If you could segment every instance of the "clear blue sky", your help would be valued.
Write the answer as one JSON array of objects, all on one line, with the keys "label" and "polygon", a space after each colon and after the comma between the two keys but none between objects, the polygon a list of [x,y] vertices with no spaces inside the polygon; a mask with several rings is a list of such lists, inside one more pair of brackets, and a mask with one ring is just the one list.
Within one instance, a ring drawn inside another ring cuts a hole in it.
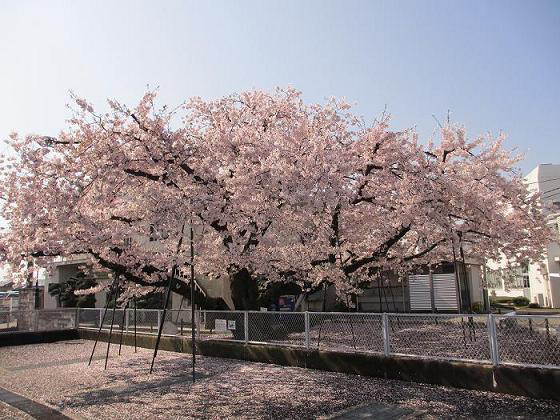
[{"label": "clear blue sky", "polygon": [[14,1],[0,3],[0,138],[5,138],[10,131],[56,135],[65,124],[69,89],[103,107],[105,98],[112,97],[133,105],[148,85],[161,87],[160,102],[175,105],[190,96],[216,97],[251,88],[267,89],[289,85],[303,91],[307,101],[320,101],[329,96],[345,97],[369,122],[387,106],[396,129],[415,126],[424,138],[432,133],[435,123],[432,114],[444,121],[450,108],[452,120],[466,124],[471,135],[503,131],[508,135],[507,146],[527,154],[521,167],[525,173],[538,163],[560,163],[560,78],[560,1],[218,1],[66,1]]}]

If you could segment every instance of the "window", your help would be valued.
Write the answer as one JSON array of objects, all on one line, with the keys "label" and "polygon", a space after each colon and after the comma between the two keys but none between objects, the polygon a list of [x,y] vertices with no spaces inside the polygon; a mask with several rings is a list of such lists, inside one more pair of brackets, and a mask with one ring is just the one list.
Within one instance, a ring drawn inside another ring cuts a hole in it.
[{"label": "window", "polygon": [[488,288],[494,288],[515,289],[530,288],[528,264],[523,262],[521,265],[500,270],[487,270],[486,276]]},{"label": "window", "polygon": [[498,272],[491,270],[487,270],[486,276],[487,286],[488,288],[493,289],[499,289],[503,288],[502,279]]},{"label": "window", "polygon": [[515,267],[511,270],[512,284],[512,288],[529,288],[529,282],[528,263],[523,263],[519,266]]},{"label": "window", "polygon": [[521,263],[521,273],[522,277],[523,285],[524,288],[528,288],[530,287],[529,278],[529,268],[527,263],[523,263],[522,265]]}]

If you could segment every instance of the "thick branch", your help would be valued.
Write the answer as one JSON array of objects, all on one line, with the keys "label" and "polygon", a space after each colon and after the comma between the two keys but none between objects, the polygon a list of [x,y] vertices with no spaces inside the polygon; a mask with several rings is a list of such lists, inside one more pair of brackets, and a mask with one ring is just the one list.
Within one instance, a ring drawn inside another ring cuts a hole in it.
[{"label": "thick branch", "polygon": [[372,262],[381,257],[386,255],[388,251],[406,235],[411,229],[411,224],[406,226],[401,226],[397,233],[390,238],[378,247],[376,251],[371,254],[370,256],[358,259],[353,261],[345,267],[344,266],[344,271],[346,274],[350,274],[356,271],[360,268]]}]

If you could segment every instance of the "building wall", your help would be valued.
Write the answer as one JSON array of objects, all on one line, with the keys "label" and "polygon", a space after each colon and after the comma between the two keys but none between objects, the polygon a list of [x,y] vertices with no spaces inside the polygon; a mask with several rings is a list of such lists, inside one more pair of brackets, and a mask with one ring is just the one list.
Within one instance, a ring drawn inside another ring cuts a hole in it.
[{"label": "building wall", "polygon": [[483,302],[482,291],[482,271],[481,266],[477,265],[473,265],[469,264],[467,267],[469,284],[469,288],[471,299],[472,304],[479,303]]},{"label": "building wall", "polygon": [[547,255],[548,287],[548,296],[550,300],[550,306],[554,308],[560,308],[560,262],[556,259],[560,260],[560,246],[558,242],[549,244],[547,248]]},{"label": "building wall", "polygon": [[528,187],[532,190],[537,191],[545,196],[544,199],[547,201],[560,201],[560,189],[555,190],[560,187],[560,165],[556,164],[539,164],[536,168],[531,171],[525,178],[528,184]]},{"label": "building wall", "polygon": [[231,295],[231,291],[230,280],[227,276],[222,276],[218,278],[197,277],[197,281],[200,285],[210,297],[215,298],[222,298],[227,305],[232,309],[234,309],[234,304]]},{"label": "building wall", "polygon": [[365,312],[409,312],[409,303],[408,284],[406,280],[400,281],[391,281],[385,284],[380,288],[377,282],[372,282],[372,287],[365,290],[358,297],[358,310]]},{"label": "building wall", "polygon": [[[55,283],[59,283],[67,281],[79,272],[79,266],[84,264],[88,261],[84,259],[69,259],[66,263],[61,261],[54,264],[50,272],[45,278],[45,309],[53,309],[59,307],[56,297],[49,294],[48,289],[49,284]],[[95,294],[96,301],[95,302],[95,307],[104,307],[106,303],[106,292],[103,291]],[[100,278],[106,277],[105,275]]]},{"label": "building wall", "polygon": [[552,243],[547,246],[546,258],[539,264],[534,264],[530,265],[531,281],[531,301],[546,307],[560,308],[560,263],[554,259],[560,258],[560,247],[558,243]]},{"label": "building wall", "polygon": [[[87,260],[80,260],[72,259],[67,262],[59,262],[54,265],[45,279],[45,290],[48,290],[48,285],[54,283],[59,283],[67,281],[79,272],[79,266],[87,263]],[[235,308],[231,297],[229,278],[209,279],[202,277],[197,277],[197,281],[207,294],[209,296],[215,298],[222,298],[231,309]],[[51,296],[48,292],[45,295],[45,309],[53,309],[59,307],[56,296]],[[106,305],[107,293],[103,291],[95,294],[96,301],[94,307],[102,308]],[[171,298],[171,306],[174,310],[180,308],[182,296],[176,293],[172,293]],[[107,279],[106,274],[98,273],[100,279]],[[186,308],[189,303],[187,299],[183,303],[182,309]]]},{"label": "building wall", "polygon": [[49,285],[53,283],[59,283],[60,279],[59,270],[53,270],[45,277],[45,309],[53,309],[58,307],[58,303],[55,297],[48,293]]},{"label": "building wall", "polygon": [[[554,259],[560,256],[560,247],[558,241],[546,245],[546,254],[542,261],[529,265],[529,277],[530,289],[521,288],[505,290],[503,286],[499,288],[489,289],[490,294],[512,297],[519,296],[525,296],[532,302],[545,307],[560,308],[560,263]],[[554,164],[540,164],[529,173],[525,178],[528,188],[541,194],[543,205],[548,206],[560,202],[560,165]],[[488,261],[488,268],[504,267],[504,262]]]},{"label": "building wall", "polygon": [[[410,299],[410,289],[408,279],[399,279],[395,277],[382,282],[381,287],[379,287],[379,282],[373,281],[370,288],[364,290],[358,298],[358,303],[359,311],[370,312],[408,312],[411,310]],[[467,279],[471,305],[483,302],[481,284],[482,286],[482,271],[480,265],[467,262]],[[430,297],[426,297],[428,306],[432,306]],[[456,277],[452,277],[453,286],[456,286]],[[462,271],[460,268],[458,277],[463,278]],[[437,273],[441,274],[440,270],[436,270]],[[456,287],[454,292],[458,293]],[[448,270],[444,272],[450,274]],[[468,299],[462,299],[466,302]]]},{"label": "building wall", "polygon": [[[530,300],[545,307],[560,308],[560,263],[555,259],[560,257],[560,246],[557,240],[547,245],[545,257],[543,261],[537,264],[531,264],[530,269],[530,283],[531,287]],[[539,192],[542,196],[543,205],[551,205],[560,202],[560,165],[544,164],[540,164],[526,177],[530,188]],[[552,219],[551,227],[558,233],[558,216]]]},{"label": "building wall", "polygon": [[531,302],[540,304],[540,306],[547,307],[549,306],[549,302],[548,291],[549,287],[548,282],[548,275],[547,268],[546,264],[532,264],[529,266],[530,284],[530,298]]},{"label": "building wall", "polygon": [[[498,287],[488,287],[488,292],[490,297],[506,297],[510,298],[519,297],[525,297],[530,299],[531,293],[529,288],[517,287],[510,285],[505,285],[502,280],[501,283]],[[486,262],[486,268],[488,273],[493,270],[501,269],[506,267],[506,261],[493,261],[491,260]],[[529,266],[530,285],[532,281],[531,266]]]}]

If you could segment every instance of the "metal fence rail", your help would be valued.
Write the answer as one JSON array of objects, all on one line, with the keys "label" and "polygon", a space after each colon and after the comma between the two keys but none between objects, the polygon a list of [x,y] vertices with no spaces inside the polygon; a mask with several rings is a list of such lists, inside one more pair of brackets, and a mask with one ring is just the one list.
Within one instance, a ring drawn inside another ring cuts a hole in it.
[{"label": "metal fence rail", "polygon": [[[292,346],[309,350],[327,350],[409,356],[437,359],[471,361],[482,363],[505,364],[553,368],[560,369],[560,316],[533,315],[432,314],[292,312],[228,311],[197,311],[194,322],[199,340],[224,340],[248,343],[264,343],[282,346]],[[52,329],[81,328],[98,328],[103,319],[103,328],[109,329],[114,310],[108,309],[104,318],[102,308],[81,309],[71,308],[53,310],[0,312],[0,332],[19,330],[38,331]],[[114,314],[113,330],[115,334],[121,330],[131,332],[135,328],[138,333],[157,334],[163,311],[154,309],[115,309]],[[163,324],[163,334],[190,336],[193,325],[190,309],[180,310],[167,310]]]}]

